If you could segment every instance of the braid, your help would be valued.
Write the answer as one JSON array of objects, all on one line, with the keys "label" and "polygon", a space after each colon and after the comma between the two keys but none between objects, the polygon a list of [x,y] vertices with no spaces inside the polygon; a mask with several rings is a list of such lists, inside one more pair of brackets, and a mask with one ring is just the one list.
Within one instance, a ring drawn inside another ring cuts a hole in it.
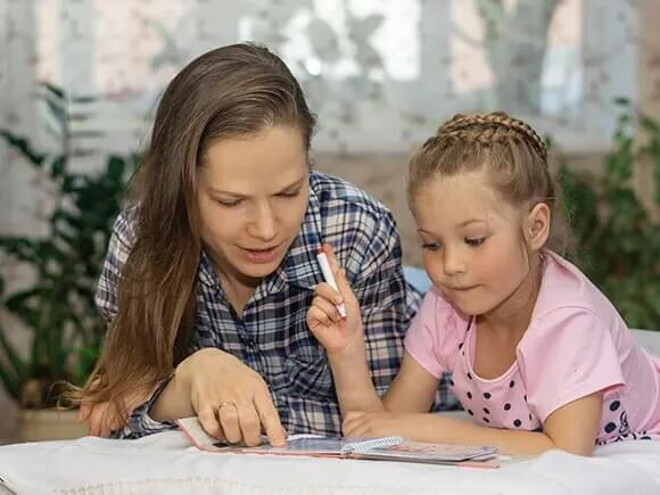
[{"label": "braid", "polygon": [[560,200],[561,193],[552,176],[547,159],[547,149],[543,140],[529,125],[502,112],[467,115],[458,114],[438,128],[436,134],[431,137],[414,153],[409,162],[408,181],[408,198],[411,206],[418,190],[432,183],[435,179],[455,176],[464,173],[484,173],[489,185],[506,201],[524,211],[541,202],[546,203],[552,213],[551,238],[548,243],[549,247],[561,253],[570,247],[570,233],[562,216]]},{"label": "braid", "polygon": [[553,178],[547,160],[548,153],[544,141],[529,125],[503,112],[490,113],[465,115],[458,114],[438,128],[436,134],[431,137],[414,154],[409,161],[408,186],[408,200],[412,203],[417,191],[437,178],[450,177],[470,172],[485,173],[489,183],[502,198],[523,211],[540,202],[546,203],[552,212],[552,235],[548,245],[562,253],[570,242],[570,233],[563,218],[560,203],[561,192]]},{"label": "braid", "polygon": [[450,120],[439,127],[434,137],[426,143],[438,145],[442,141],[448,145],[459,140],[466,140],[476,142],[486,146],[511,139],[515,142],[522,140],[533,148],[545,163],[547,159],[547,149],[544,142],[534,129],[524,122],[509,116],[504,112],[499,111],[494,113],[465,115],[457,114]]}]

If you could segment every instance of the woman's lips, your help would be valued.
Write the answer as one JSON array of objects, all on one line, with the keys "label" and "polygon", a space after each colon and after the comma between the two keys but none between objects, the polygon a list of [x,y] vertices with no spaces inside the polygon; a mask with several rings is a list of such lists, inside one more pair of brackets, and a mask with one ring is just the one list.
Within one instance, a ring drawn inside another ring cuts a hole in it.
[{"label": "woman's lips", "polygon": [[241,248],[245,256],[250,262],[255,263],[269,263],[277,259],[278,254],[279,250],[279,245],[266,248],[253,249],[249,248]]}]

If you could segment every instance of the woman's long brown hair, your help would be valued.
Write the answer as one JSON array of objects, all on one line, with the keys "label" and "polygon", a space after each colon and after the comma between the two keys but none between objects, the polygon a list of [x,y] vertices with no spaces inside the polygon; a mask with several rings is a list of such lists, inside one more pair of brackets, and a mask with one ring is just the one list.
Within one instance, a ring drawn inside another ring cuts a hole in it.
[{"label": "woman's long brown hair", "polygon": [[78,391],[77,400],[92,404],[109,401],[125,412],[123,399],[134,389],[147,390],[172,373],[177,364],[188,355],[195,326],[197,275],[202,247],[200,221],[197,206],[197,170],[210,143],[215,140],[252,134],[272,125],[291,125],[300,129],[308,151],[316,119],[308,108],[299,84],[284,63],[266,48],[248,44],[237,44],[213,50],[192,61],[168,85],[159,103],[149,146],[144,161],[131,182],[130,197],[135,200],[135,242],[122,269],[117,292],[118,313],[110,324],[100,359],[94,372],[83,389]]}]

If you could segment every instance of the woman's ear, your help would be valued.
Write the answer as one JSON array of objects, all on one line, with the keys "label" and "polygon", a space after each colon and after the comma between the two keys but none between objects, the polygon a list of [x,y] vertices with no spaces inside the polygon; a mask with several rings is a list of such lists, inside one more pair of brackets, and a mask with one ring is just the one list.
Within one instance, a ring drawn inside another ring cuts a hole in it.
[{"label": "woman's ear", "polygon": [[547,204],[543,203],[538,203],[531,210],[527,217],[525,231],[530,248],[535,251],[541,250],[546,243],[550,234],[551,216],[551,212]]}]

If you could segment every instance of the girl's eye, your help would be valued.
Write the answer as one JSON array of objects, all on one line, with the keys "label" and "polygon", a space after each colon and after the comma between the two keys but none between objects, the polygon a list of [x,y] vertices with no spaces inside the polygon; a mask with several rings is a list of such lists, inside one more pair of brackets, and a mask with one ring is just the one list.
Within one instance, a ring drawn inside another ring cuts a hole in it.
[{"label": "girl's eye", "polygon": [[421,248],[427,250],[432,251],[436,251],[440,249],[441,247],[440,243],[435,242],[432,242],[428,243],[423,243]]},{"label": "girl's eye", "polygon": [[486,239],[486,237],[481,237],[479,238],[467,238],[465,239],[465,243],[471,247],[478,247],[482,245]]},{"label": "girl's eye", "polygon": [[231,207],[236,207],[241,203],[240,199],[232,201],[225,201],[218,199],[214,200],[220,205],[224,207],[233,208]]}]

